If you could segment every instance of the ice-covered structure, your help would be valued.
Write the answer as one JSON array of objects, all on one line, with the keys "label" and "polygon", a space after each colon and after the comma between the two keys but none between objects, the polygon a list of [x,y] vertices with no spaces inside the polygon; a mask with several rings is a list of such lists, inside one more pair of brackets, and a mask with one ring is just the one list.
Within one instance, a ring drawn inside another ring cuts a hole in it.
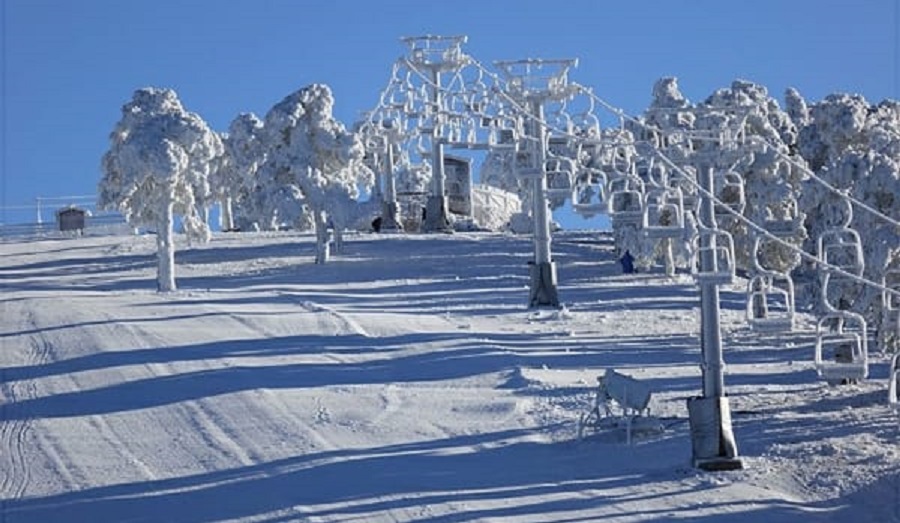
[{"label": "ice-covered structure", "polygon": [[223,147],[218,135],[196,114],[186,111],[173,90],[150,87],[136,90],[131,101],[122,107],[122,118],[111,133],[109,150],[103,156],[101,165],[102,177],[99,183],[98,207],[121,211],[130,225],[154,230],[157,234],[158,262],[157,282],[159,291],[175,291],[173,226],[176,215],[182,215],[186,234],[195,239],[209,240],[209,228],[198,211],[197,190],[203,192],[213,161],[223,153]]},{"label": "ice-covered structure", "polygon": [[317,238],[317,264],[326,262],[329,256],[328,225],[333,225],[336,234],[341,234],[345,214],[340,207],[350,204],[358,195],[360,185],[371,186],[373,179],[372,171],[363,164],[364,148],[358,137],[332,116],[334,100],[330,87],[322,84],[313,84],[290,94],[269,110],[264,119],[264,137],[266,160],[259,172],[260,190],[271,216],[275,216],[279,222],[295,225],[301,223],[305,207],[312,216]]}]

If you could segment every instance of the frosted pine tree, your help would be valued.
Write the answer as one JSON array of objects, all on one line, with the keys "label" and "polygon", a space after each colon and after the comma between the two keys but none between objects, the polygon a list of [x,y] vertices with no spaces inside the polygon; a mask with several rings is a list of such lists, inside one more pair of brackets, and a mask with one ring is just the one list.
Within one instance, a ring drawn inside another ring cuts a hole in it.
[{"label": "frosted pine tree", "polygon": [[176,213],[183,217],[186,232],[195,238],[208,239],[209,230],[199,214],[194,192],[209,173],[211,162],[221,154],[221,143],[217,136],[199,116],[184,109],[175,92],[169,89],[145,88],[135,92],[131,101],[122,107],[122,118],[116,125],[110,137],[110,148],[103,156],[101,165],[102,177],[98,187],[98,207],[106,209],[114,209],[122,212],[131,226],[155,229],[157,241],[157,285],[160,292],[175,290],[173,225]]}]

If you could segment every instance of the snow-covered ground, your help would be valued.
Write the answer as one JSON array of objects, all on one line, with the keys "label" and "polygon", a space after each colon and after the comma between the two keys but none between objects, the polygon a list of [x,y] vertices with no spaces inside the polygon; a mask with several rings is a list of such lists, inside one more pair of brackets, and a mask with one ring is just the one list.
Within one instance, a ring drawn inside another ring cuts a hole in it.
[{"label": "snow-covered ground", "polygon": [[[723,289],[723,335],[734,428],[745,469],[731,472],[703,472],[692,468],[686,399],[700,393],[698,293],[688,275],[620,274],[608,235],[567,231],[553,238],[563,310],[527,310],[529,238],[494,234],[349,237],[345,254],[324,265],[313,265],[314,237],[287,233],[218,235],[206,246],[180,249],[176,256],[179,292],[156,294],[153,237],[93,237],[6,241],[0,245],[0,361],[2,408],[0,431],[0,520],[4,522],[243,521],[505,521],[570,522],[579,521],[900,522],[900,421],[886,406],[887,359],[876,354],[866,383],[833,388],[817,380],[813,368],[813,318],[803,314],[795,334],[764,338],[749,331],[743,321],[744,299],[741,284]],[[667,431],[626,444],[621,433],[604,432],[577,439],[577,418],[590,405],[595,378],[609,367],[646,381],[652,388],[651,413],[659,416]]]}]

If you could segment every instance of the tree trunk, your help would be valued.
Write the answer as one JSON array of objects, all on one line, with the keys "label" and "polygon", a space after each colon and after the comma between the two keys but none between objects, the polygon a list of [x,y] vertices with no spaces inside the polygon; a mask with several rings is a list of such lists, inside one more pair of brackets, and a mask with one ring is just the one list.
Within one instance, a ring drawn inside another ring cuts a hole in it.
[{"label": "tree trunk", "polygon": [[329,234],[327,228],[326,215],[324,211],[315,208],[312,213],[314,217],[314,224],[316,236],[316,253],[315,264],[325,264],[329,259],[330,255]]},{"label": "tree trunk", "polygon": [[175,251],[174,242],[174,203],[170,202],[167,206],[164,214],[157,225],[156,237],[157,241],[157,259],[158,263],[157,272],[157,288],[159,292],[168,292],[176,290],[174,271],[174,255]]},{"label": "tree trunk", "polygon": [[334,210],[331,214],[331,218],[334,238],[334,250],[337,255],[342,254],[344,249],[344,242],[343,231],[345,227],[346,221],[343,210],[339,208],[339,205],[333,205]]},{"label": "tree trunk", "polygon": [[221,230],[226,232],[230,231],[234,231],[234,223],[232,203],[233,201],[231,197],[223,197],[220,203],[221,210],[220,217],[220,226]]}]

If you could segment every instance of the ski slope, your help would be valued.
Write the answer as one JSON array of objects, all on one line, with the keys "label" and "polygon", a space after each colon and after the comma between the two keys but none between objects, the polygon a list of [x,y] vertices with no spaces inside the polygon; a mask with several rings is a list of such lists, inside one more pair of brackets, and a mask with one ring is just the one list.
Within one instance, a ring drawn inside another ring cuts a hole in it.
[{"label": "ski slope", "polygon": [[[689,275],[621,274],[608,235],[568,230],[554,237],[562,310],[526,309],[530,238],[496,234],[350,236],[344,253],[325,265],[314,265],[315,238],[291,233],[220,234],[205,246],[180,246],[176,255],[178,292],[155,293],[155,245],[153,236],[20,239],[0,243],[0,382],[2,421],[0,425],[0,520],[4,522],[233,522],[573,521],[900,522],[900,421],[886,405],[887,359],[876,354],[866,383],[835,388],[818,381],[812,366],[814,317],[801,313],[797,333],[765,338],[751,332],[743,322],[744,297],[741,283],[722,289],[726,382],[743,470],[711,473],[692,469],[686,399],[700,393],[699,294]],[[654,391],[650,406],[667,431],[626,444],[622,433],[611,430],[577,438],[577,419],[592,401],[595,378],[609,367],[647,382]]]}]

